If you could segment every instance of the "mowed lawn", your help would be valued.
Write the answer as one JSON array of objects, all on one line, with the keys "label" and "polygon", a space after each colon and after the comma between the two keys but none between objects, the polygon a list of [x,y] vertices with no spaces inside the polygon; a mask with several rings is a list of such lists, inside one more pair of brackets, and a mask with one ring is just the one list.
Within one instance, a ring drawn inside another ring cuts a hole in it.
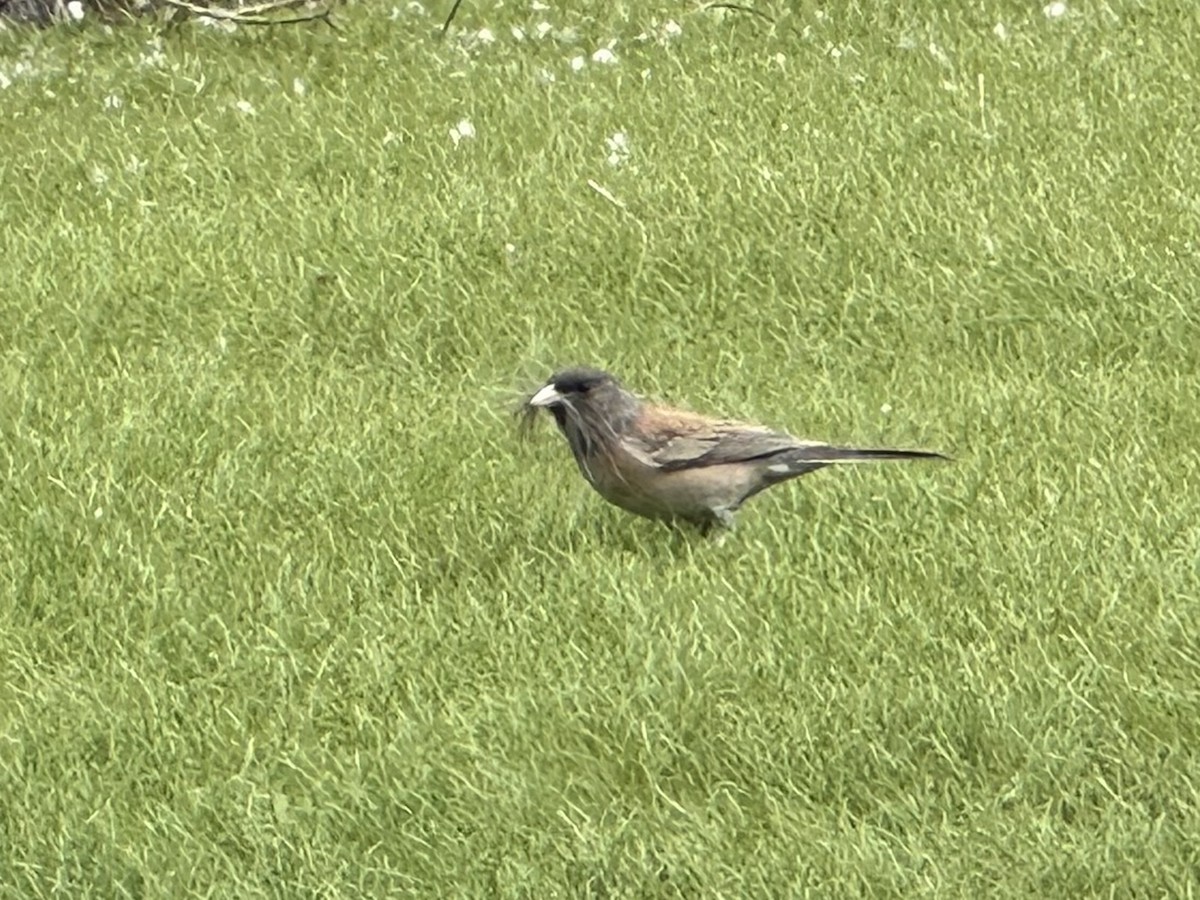
[{"label": "mowed lawn", "polygon": [[[446,40],[436,32],[450,5],[396,2],[343,7],[336,23],[273,29],[78,25],[0,33],[0,897],[1191,897],[1200,889],[1200,138],[1200,5],[1175,2],[759,3],[773,18],[667,2],[464,3]],[[591,494],[552,427],[518,441],[511,407],[559,365],[599,363],[656,398],[838,441],[941,449],[956,462],[829,469],[756,498],[721,544],[628,516]]]}]

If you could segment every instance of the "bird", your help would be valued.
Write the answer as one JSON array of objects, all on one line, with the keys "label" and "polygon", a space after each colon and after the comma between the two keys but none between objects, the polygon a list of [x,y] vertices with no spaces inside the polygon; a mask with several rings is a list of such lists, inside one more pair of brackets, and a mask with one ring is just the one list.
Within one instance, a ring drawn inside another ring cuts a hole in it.
[{"label": "bird", "polygon": [[949,460],[948,456],[933,451],[839,446],[802,439],[770,428],[654,404],[627,389],[615,376],[597,367],[572,367],[557,372],[526,399],[518,411],[527,430],[540,412],[547,411],[565,438],[584,479],[608,502],[644,518],[696,526],[701,533],[735,528],[735,514],[747,500],[766,489],[833,464],[896,460]]}]

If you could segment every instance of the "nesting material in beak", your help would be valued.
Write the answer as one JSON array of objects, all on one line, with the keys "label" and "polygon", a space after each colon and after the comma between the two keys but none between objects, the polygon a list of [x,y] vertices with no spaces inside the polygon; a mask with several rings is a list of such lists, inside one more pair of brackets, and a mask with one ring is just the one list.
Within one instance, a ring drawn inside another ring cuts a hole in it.
[{"label": "nesting material in beak", "polygon": [[547,384],[541,388],[528,400],[527,405],[531,407],[549,407],[563,400],[563,396],[553,384]]}]

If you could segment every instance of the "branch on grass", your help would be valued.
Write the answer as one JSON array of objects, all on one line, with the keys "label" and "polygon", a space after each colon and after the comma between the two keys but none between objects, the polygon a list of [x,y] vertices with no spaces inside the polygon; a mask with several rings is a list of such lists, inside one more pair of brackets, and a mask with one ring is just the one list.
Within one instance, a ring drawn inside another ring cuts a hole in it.
[{"label": "branch on grass", "polygon": [[701,7],[701,11],[724,9],[733,11],[749,13],[760,17],[773,25],[776,24],[775,20],[767,14],[755,8],[732,2],[712,2]]},{"label": "branch on grass", "polygon": [[461,4],[462,0],[455,0],[445,21],[442,27],[440,36],[444,37],[450,26]]},{"label": "branch on grass", "polygon": [[[745,12],[760,17],[773,25],[777,24],[775,19],[758,9],[734,2],[710,2],[701,7],[701,11],[718,10],[722,9],[740,12]],[[441,36],[445,36],[461,5],[462,0],[454,0],[448,15],[441,28]]]},{"label": "branch on grass", "polygon": [[286,25],[320,20],[333,27],[333,23],[330,19],[331,8],[326,6],[299,15],[279,17],[274,14],[282,10],[292,9],[306,4],[309,0],[273,0],[230,8],[194,3],[189,0],[163,0],[166,4],[174,8],[196,15],[243,25]]}]

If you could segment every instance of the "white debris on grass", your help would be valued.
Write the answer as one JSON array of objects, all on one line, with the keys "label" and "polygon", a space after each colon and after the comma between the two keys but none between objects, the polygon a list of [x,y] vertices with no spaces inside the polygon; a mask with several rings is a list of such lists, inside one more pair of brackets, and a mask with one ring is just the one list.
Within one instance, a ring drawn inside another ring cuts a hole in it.
[{"label": "white debris on grass", "polygon": [[653,19],[649,29],[638,34],[634,40],[638,42],[646,42],[651,40],[660,45],[665,45],[680,38],[683,32],[682,27],[674,20],[668,20],[660,24],[657,19]]},{"label": "white debris on grass", "polygon": [[931,57],[942,66],[948,68],[952,68],[952,63],[950,57],[942,47],[935,42],[931,41],[927,46],[927,50]]},{"label": "white debris on grass", "polygon": [[138,63],[139,67],[147,67],[158,68],[166,65],[167,59],[163,47],[162,39],[157,37],[150,41],[141,52]]},{"label": "white debris on grass", "polygon": [[455,148],[464,140],[470,140],[476,138],[476,132],[475,128],[469,119],[464,118],[449,129],[449,135]]},{"label": "white debris on grass", "polygon": [[608,149],[607,162],[611,167],[618,167],[627,162],[631,154],[631,150],[627,133],[620,130],[604,140]]}]

